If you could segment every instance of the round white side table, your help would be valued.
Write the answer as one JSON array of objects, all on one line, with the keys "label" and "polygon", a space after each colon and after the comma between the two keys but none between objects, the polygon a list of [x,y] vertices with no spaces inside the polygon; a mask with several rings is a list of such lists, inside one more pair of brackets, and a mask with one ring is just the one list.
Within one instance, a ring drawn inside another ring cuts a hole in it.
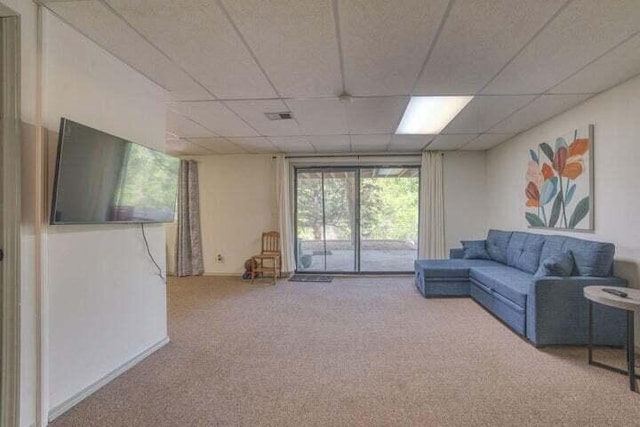
[{"label": "round white side table", "polygon": [[[584,295],[588,300],[589,304],[588,311],[588,358],[589,364],[624,374],[629,376],[630,389],[635,392],[637,390],[635,368],[635,349],[634,326],[634,313],[640,310],[640,290],[614,286],[589,286],[584,288]],[[627,311],[627,342],[626,346],[627,358],[627,371],[593,360],[593,302],[600,304],[625,310]],[[627,297],[621,297],[602,291],[606,288],[619,290],[627,294]]]}]

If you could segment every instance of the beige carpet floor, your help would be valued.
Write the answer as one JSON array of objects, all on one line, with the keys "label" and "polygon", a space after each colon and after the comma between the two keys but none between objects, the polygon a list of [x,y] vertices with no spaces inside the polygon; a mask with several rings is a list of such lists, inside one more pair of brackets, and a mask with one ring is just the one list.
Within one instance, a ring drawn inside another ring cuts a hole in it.
[{"label": "beige carpet floor", "polygon": [[[339,278],[330,283],[295,283],[283,281],[274,286],[264,283],[250,284],[236,279],[204,278],[170,279],[168,289],[170,343],[53,422],[53,426],[488,426],[640,426],[640,395],[629,392],[625,376],[586,365],[586,348],[535,349],[469,299],[424,299],[417,293],[410,278]],[[600,350],[600,357],[615,358],[620,351]]]}]

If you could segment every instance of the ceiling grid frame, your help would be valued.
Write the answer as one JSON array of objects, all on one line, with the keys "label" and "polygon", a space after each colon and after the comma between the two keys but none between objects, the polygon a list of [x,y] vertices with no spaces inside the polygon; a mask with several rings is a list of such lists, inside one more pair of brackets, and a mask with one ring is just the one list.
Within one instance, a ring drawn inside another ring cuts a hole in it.
[{"label": "ceiling grid frame", "polygon": [[456,0],[449,0],[447,6],[440,22],[438,28],[430,46],[426,54],[425,59],[415,80],[412,86],[410,92],[410,96],[415,92],[417,84],[421,79],[435,47],[439,39],[447,20],[448,20],[450,14]]},{"label": "ceiling grid frame", "polygon": [[216,95],[214,94],[198,80],[193,76],[179,64],[175,61],[165,52],[148,39],[147,37],[138,30],[116,10],[105,0],[96,0],[100,3],[113,13],[117,17],[148,44],[153,48],[159,52],[180,69],[186,75],[195,82],[206,92],[215,99],[217,99]]},{"label": "ceiling grid frame", "polygon": [[[218,5],[226,16],[235,31],[253,59],[277,95],[280,96],[278,91],[273,84],[271,80],[264,70],[262,66],[258,61],[255,55],[246,42],[243,35],[239,31],[237,27],[220,1],[221,0],[216,0]],[[167,54],[136,29],[118,12],[104,0],[98,0],[102,3],[113,13],[131,28],[144,40],[150,45],[161,53],[175,63]],[[212,100],[218,100],[220,99],[198,80],[180,66],[180,69],[215,99]],[[223,100],[222,105],[244,122],[261,136],[263,136],[252,125],[230,108],[229,108]],[[211,129],[193,120],[192,121],[211,131]]]},{"label": "ceiling grid frame", "polygon": [[229,22],[242,43],[257,66],[268,82],[271,87],[278,97],[278,99],[283,98],[281,94],[274,84],[270,77],[266,72],[263,66],[259,61],[255,53],[246,40],[245,36],[242,34],[237,25],[229,13],[224,5],[221,0],[214,0],[218,6],[222,11],[226,18]]},{"label": "ceiling grid frame", "polygon": [[[481,94],[503,71],[526,49],[548,26],[575,0],[567,0],[536,32],[513,56],[510,60],[505,63],[485,85],[481,88],[480,88],[476,94]],[[536,95],[536,93],[523,93],[521,94],[510,94],[513,95]]]},{"label": "ceiling grid frame", "polygon": [[335,28],[335,32],[337,43],[338,54],[340,74],[341,80],[341,94],[346,94],[345,72],[344,61],[344,56],[342,38],[340,28],[340,19],[338,3],[339,0],[331,0],[332,11]]},{"label": "ceiling grid frame", "polygon": [[[593,59],[583,66],[557,83],[547,89],[544,94],[554,94],[568,95],[572,93],[552,93],[553,89],[559,86],[570,79],[575,76],[607,55],[611,53],[639,35],[640,31],[636,31],[629,36],[601,54]],[[575,93],[578,94],[582,94],[585,92]],[[594,95],[600,92],[593,92]]]},{"label": "ceiling grid frame", "polygon": [[[620,11],[633,12],[635,15],[636,9],[632,9],[634,3],[626,3],[626,9],[617,8],[618,12],[611,12],[613,17],[618,17],[621,19],[621,23],[626,23],[624,27],[627,30],[620,30],[618,33],[610,31],[603,33],[607,35],[611,34],[620,36],[624,35],[624,40],[619,40],[621,37],[610,37],[606,39],[609,43],[595,43],[590,51],[586,51],[587,53],[583,50],[582,56],[576,56],[573,62],[569,61],[564,68],[558,68],[558,72],[555,74],[556,78],[551,86],[544,88],[544,85],[538,85],[541,87],[535,87],[536,90],[530,91],[524,90],[524,92],[533,92],[531,93],[515,93],[518,88],[515,84],[511,83],[511,88],[516,89],[506,93],[494,93],[490,91],[486,93],[483,93],[498,77],[502,72],[510,66],[534,41],[544,33],[547,29],[558,17],[561,14],[572,4],[577,5],[580,0],[566,0],[561,5],[552,15],[542,15],[537,25],[528,28],[533,29],[546,18],[546,20],[524,44],[503,64],[498,68],[496,73],[475,92],[474,97],[481,98],[487,96],[532,96],[531,100],[508,114],[490,127],[479,132],[476,137],[466,143],[462,146],[455,149],[465,149],[469,147],[472,147],[475,142],[483,139],[483,135],[495,135],[500,134],[509,135],[513,135],[513,130],[519,126],[525,124],[526,121],[519,117],[512,122],[500,129],[500,125],[503,124],[513,118],[513,116],[520,114],[522,117],[522,111],[532,107],[532,104],[536,105],[532,111],[534,116],[543,116],[539,113],[540,111],[541,105],[551,105],[555,106],[568,105],[565,109],[559,112],[555,112],[554,115],[559,114],[567,109],[573,108],[574,106],[586,101],[590,97],[595,95],[614,86],[623,82],[623,80],[619,80],[625,75],[622,71],[617,73],[611,72],[607,74],[608,80],[602,79],[598,80],[593,73],[597,70],[601,70],[605,69],[603,65],[600,65],[593,70],[590,74],[588,72],[583,78],[579,78],[575,83],[573,81],[566,87],[567,91],[563,92],[554,92],[555,88],[560,87],[567,81],[569,81],[591,67],[599,62],[602,62],[605,57],[613,53],[635,37],[640,36],[640,29],[636,30],[633,26],[633,23],[630,24],[630,19],[623,16]],[[240,25],[244,19],[242,15],[236,16],[240,20],[238,24],[235,21],[230,12],[225,5],[222,0],[217,0],[213,3],[217,5],[221,11],[219,11],[224,17],[220,19],[226,19],[236,35],[253,61],[255,65],[253,69],[257,67],[272,89],[277,97],[275,98],[264,98],[260,97],[256,98],[243,96],[238,98],[219,97],[209,89],[202,84],[199,80],[193,77],[191,73],[187,72],[183,67],[178,64],[179,61],[173,59],[162,49],[161,49],[148,39],[141,31],[137,29],[105,0],[78,1],[68,0],[63,0],[61,1],[72,3],[83,4],[96,3],[101,5],[108,9],[112,13],[130,29],[152,48],[177,67],[186,76],[200,88],[204,91],[202,95],[208,94],[213,99],[175,99],[175,102],[180,103],[212,102],[216,102],[227,111],[235,116],[243,123],[247,126],[246,133],[250,133],[249,129],[253,130],[258,136],[254,137],[255,138],[261,137],[268,142],[271,147],[279,152],[283,151],[278,145],[271,140],[271,138],[279,138],[276,136],[269,136],[262,133],[253,125],[251,121],[246,119],[229,106],[226,101],[243,102],[255,100],[256,101],[265,101],[270,100],[282,102],[291,112],[293,110],[287,101],[290,100],[300,101],[307,100],[319,100],[324,99],[331,100],[336,99],[336,97],[323,95],[321,96],[315,96],[315,94],[320,92],[311,92],[313,95],[300,97],[294,96],[286,97],[280,92],[267,72],[265,67],[260,61],[256,53],[261,53],[260,49],[254,51],[253,47],[248,43],[249,39],[247,39],[240,29]],[[387,109],[382,105],[387,103],[392,104],[391,98],[393,98],[397,96],[406,97],[414,95],[417,86],[422,78],[424,78],[427,71],[427,67],[429,62],[433,56],[439,43],[444,43],[443,38],[446,34],[442,30],[446,28],[448,22],[452,20],[453,14],[452,10],[456,7],[462,7],[465,1],[450,0],[446,3],[442,2],[438,13],[440,13],[444,10],[443,14],[440,18],[436,32],[430,34],[436,34],[429,36],[433,37],[429,44],[425,59],[422,63],[418,73],[408,94],[396,95],[385,94],[384,89],[379,92],[371,91],[371,93],[364,93],[358,96],[350,97],[354,100],[374,98],[385,99],[388,101],[381,101],[381,106],[377,107],[373,101],[370,107],[365,104],[366,108],[363,108],[363,112],[355,114],[361,116],[356,119],[360,124],[355,127],[360,128],[363,126],[375,126],[380,131],[385,130],[385,132],[381,132],[375,131],[369,134],[374,138],[380,138],[380,135],[387,133],[389,124],[385,122],[391,113],[392,114],[391,110]],[[330,26],[332,21],[327,21],[327,19],[332,19],[333,29],[335,32],[335,37],[337,41],[337,45],[334,49],[337,47],[337,56],[339,64],[340,79],[334,78],[335,86],[337,90],[340,83],[342,87],[342,95],[347,95],[348,87],[346,87],[345,62],[348,58],[345,58],[344,44],[341,25],[343,25],[340,9],[342,6],[339,2],[342,0],[330,0],[330,7],[326,8],[322,11],[325,22],[328,22]],[[373,128],[361,129],[352,128],[349,123],[349,114],[347,110],[348,105],[346,105],[346,101],[342,99],[341,106],[343,110],[342,114],[347,122],[347,129],[345,134],[340,135],[332,134],[329,131],[325,134],[321,133],[318,134],[308,135],[303,130],[301,123],[294,112],[294,121],[297,127],[301,132],[295,136],[302,139],[306,139],[315,152],[321,152],[325,153],[326,151],[319,150],[311,141],[313,138],[317,138],[318,140],[325,139],[329,136],[345,138],[348,143],[349,150],[353,152],[354,148],[353,137],[351,136],[356,136],[359,140],[358,146],[362,148],[364,141],[361,136],[367,134],[367,130],[373,130]],[[237,147],[238,149],[248,151],[243,146],[236,144],[231,140],[230,141],[231,136],[224,135],[215,130],[211,127],[205,124],[201,121],[189,116],[190,111],[182,112],[171,110],[176,114],[189,121],[205,129],[213,135],[212,137],[218,138],[227,142]],[[167,89],[164,85],[159,83],[158,81],[144,73],[137,67],[128,62],[124,61],[117,51],[105,48],[110,54],[126,64],[132,69],[141,74],[144,75],[160,87]],[[84,31],[78,29],[60,14],[49,8],[53,14],[66,23],[73,27],[83,35],[94,42],[96,45],[100,46],[100,43],[96,41],[96,39]],[[397,141],[394,142],[393,129],[392,134],[384,148],[383,148],[377,143],[371,143],[378,147],[379,152],[389,152],[398,146]],[[624,62],[620,62],[621,60],[617,63],[622,63],[627,67],[626,71],[630,76],[632,72],[635,72],[635,61],[631,60]],[[533,124],[527,123],[526,128],[518,129],[515,135],[516,135],[527,130],[531,127],[549,119],[547,118]],[[437,137],[431,137],[420,150],[424,151],[436,141]],[[581,21],[577,21],[588,25],[595,18],[585,14],[585,16]],[[460,134],[460,132],[454,132],[452,128],[449,132],[446,128],[440,135],[449,135]],[[468,121],[465,120],[463,127],[455,127],[456,130],[460,130],[467,129]],[[152,63],[153,56],[150,56],[150,61],[145,60],[141,65],[144,69],[147,63]],[[401,59],[396,64],[397,67],[401,67],[403,63],[404,57],[400,57],[395,60]],[[387,31],[387,28],[381,27],[375,27],[373,31]],[[179,138],[191,143],[197,145],[192,141],[193,137],[189,137],[185,138]],[[200,93],[194,88],[190,94],[199,97]],[[396,129],[398,124],[403,119],[401,114],[396,123],[394,123]],[[47,6],[47,0],[35,0],[38,2]],[[499,79],[502,85],[503,80],[510,83],[509,77]],[[397,15],[390,14],[394,16],[395,21],[391,22],[397,22],[398,17],[404,16],[401,14]],[[540,40],[536,45],[548,46],[548,43],[543,43]],[[619,55],[624,55],[624,51],[621,51],[618,55],[613,58],[623,58]],[[537,54],[539,55],[543,55],[545,51],[540,49]],[[596,53],[595,58],[588,54],[588,52],[592,52]],[[585,61],[580,61],[579,58],[584,58],[589,60],[585,63],[582,63]],[[423,43],[418,50],[423,51],[425,43]],[[210,124],[217,123],[215,119],[209,120]],[[482,145],[486,145],[491,138],[487,137],[487,141],[482,143]],[[306,115],[300,117],[314,117],[307,112]],[[525,60],[521,60],[518,62],[524,64],[529,63]],[[576,102],[572,104],[571,97],[574,96]],[[124,56],[130,58],[130,50]],[[105,37],[98,37],[97,40],[105,40]],[[365,133],[356,132],[356,130],[365,130]],[[493,61],[497,65],[503,62],[501,61]],[[565,72],[559,72],[561,71],[570,71],[571,73],[567,75]],[[509,88],[508,83],[503,90],[505,91]],[[580,99],[581,95],[588,96],[587,98]],[[413,61],[411,66],[414,67],[417,61]],[[434,23],[438,22],[434,18],[430,21]],[[542,82],[549,83],[543,79],[537,79]],[[408,147],[418,147],[410,143]],[[175,76],[179,76],[177,69],[174,74]],[[239,122],[236,126],[242,131]],[[599,87],[603,87],[598,91],[593,90]],[[330,33],[332,27],[326,27]],[[630,47],[634,47],[630,44],[626,51],[628,52]],[[527,89],[527,86],[523,86],[519,89]],[[571,91],[574,87],[577,91],[574,93]],[[562,96],[566,96],[567,100],[562,100]],[[222,114],[222,110],[217,109],[216,111]],[[378,128],[381,123],[385,123],[385,125]],[[526,40],[526,37],[521,37],[520,40]],[[606,50],[602,51],[601,47],[606,47]],[[251,91],[247,91],[246,94],[251,95]],[[319,130],[323,125],[315,127]],[[528,56],[532,57],[533,53],[530,52]],[[353,75],[352,79],[357,78],[357,75]],[[554,80],[553,78],[547,78],[548,81]],[[547,40],[551,37],[547,34],[546,38]],[[541,98],[546,98],[543,104]],[[318,114],[322,114],[322,109],[320,109]],[[227,128],[233,131],[233,126]],[[417,55],[416,54],[418,61],[421,55]],[[509,49],[508,53],[512,53],[512,49]],[[376,118],[375,114],[382,114]],[[203,116],[198,116],[199,118],[204,120]],[[204,149],[209,149],[211,148],[203,146]],[[404,14],[409,13],[406,11],[401,12]],[[251,40],[255,39],[255,35],[253,35]],[[162,76],[156,75],[158,77],[162,80]],[[371,84],[375,82],[374,80],[370,80]],[[289,135],[284,133],[283,133],[283,137]],[[232,34],[229,29],[227,34]],[[508,56],[504,55],[501,59],[503,59]],[[295,143],[290,146],[295,148]],[[561,24],[558,23],[554,26],[556,27]],[[552,30],[550,34],[556,34]],[[616,41],[614,45],[610,46],[614,41]],[[257,123],[263,123],[260,119]],[[342,143],[336,142],[336,146]],[[303,32],[304,26],[300,27]],[[318,117],[322,120],[323,115]],[[570,8],[573,10],[578,6]],[[573,64],[573,67],[572,67],[567,64]],[[181,80],[173,80],[173,81],[178,82]],[[242,30],[247,30],[244,26]],[[630,34],[629,36],[629,31],[634,31]],[[107,45],[113,47],[111,43]],[[337,73],[333,75],[337,78]],[[529,89],[534,89],[532,85]],[[313,108],[311,108],[310,112],[313,112]],[[196,6],[197,2],[192,3]],[[68,15],[72,17],[77,15]],[[132,62],[138,64],[135,60]],[[147,71],[150,72],[150,71],[147,66]],[[211,115],[213,111],[209,117],[216,117]],[[517,67],[513,67],[511,68],[518,69]],[[54,0],[58,2],[62,0]],[[583,10],[585,6],[581,6]],[[549,13],[553,12],[549,9]],[[105,35],[109,33],[101,33]],[[589,84],[593,84],[590,88]],[[184,92],[188,92],[187,88]],[[486,110],[490,112],[494,110]],[[616,21],[611,21],[615,24]],[[527,32],[527,35],[532,33]],[[82,6],[78,6],[80,9]],[[174,31],[178,31],[175,28]],[[133,37],[133,34],[129,37]],[[157,55],[156,58],[160,58]],[[634,78],[632,76],[628,78]],[[311,119],[307,119],[308,122]],[[379,122],[375,120],[381,120]],[[84,28],[85,26],[80,25]],[[378,107],[379,111],[376,110]],[[251,120],[254,120],[250,117]]]}]

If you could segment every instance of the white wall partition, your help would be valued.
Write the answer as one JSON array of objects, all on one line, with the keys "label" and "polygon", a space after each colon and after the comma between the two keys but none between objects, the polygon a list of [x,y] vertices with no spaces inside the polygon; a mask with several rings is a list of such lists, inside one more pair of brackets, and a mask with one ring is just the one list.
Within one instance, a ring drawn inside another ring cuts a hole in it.
[{"label": "white wall partition", "polygon": [[[99,226],[49,226],[47,232],[47,268],[44,273],[48,295],[49,314],[48,322],[49,407],[55,416],[84,396],[84,392],[143,353],[166,340],[166,291],[164,282],[155,274],[154,266],[147,256],[139,225],[103,225]],[[49,12],[44,12],[44,119],[48,134],[50,173],[53,169],[56,140],[60,117],[65,117],[98,129],[160,150],[164,149],[165,127],[165,91],[71,28]],[[165,234],[163,225],[154,225],[146,228],[152,252],[164,270]],[[45,199],[50,200],[51,188],[49,184]]]}]

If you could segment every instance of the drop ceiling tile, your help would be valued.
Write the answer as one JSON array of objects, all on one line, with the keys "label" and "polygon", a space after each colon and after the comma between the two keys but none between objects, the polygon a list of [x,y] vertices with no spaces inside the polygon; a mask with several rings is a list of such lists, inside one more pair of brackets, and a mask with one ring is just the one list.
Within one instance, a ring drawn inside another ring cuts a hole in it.
[{"label": "drop ceiling tile", "polygon": [[220,101],[208,101],[206,102],[177,102],[169,104],[169,108],[185,116],[202,125],[216,134],[223,137],[232,137],[257,136],[259,134]]},{"label": "drop ceiling tile", "polygon": [[255,100],[253,101],[229,101],[225,103],[227,106],[242,118],[253,128],[260,134],[266,136],[285,136],[300,135],[300,129],[295,119],[279,120],[271,120],[266,117],[264,113],[275,112],[284,112],[289,111],[289,107],[279,100]]},{"label": "drop ceiling tile", "polygon": [[287,136],[283,137],[269,137],[270,142],[278,148],[283,152],[292,153],[311,153],[316,151],[309,141],[309,138],[304,136]]},{"label": "drop ceiling tile", "polygon": [[591,97],[593,95],[543,95],[531,103],[491,129],[490,133],[497,133],[522,132],[538,124],[563,112]]},{"label": "drop ceiling tile", "polygon": [[470,141],[476,138],[479,134],[451,134],[447,135],[438,135],[425,149],[430,151],[434,150],[456,150],[461,147],[465,145]]},{"label": "drop ceiling tile", "polygon": [[385,97],[353,98],[349,101],[344,103],[346,109],[348,129],[351,134],[358,134],[393,133],[400,121],[400,119],[409,101],[409,97],[405,96],[397,96],[395,97]]},{"label": "drop ceiling tile", "polygon": [[335,96],[340,95],[342,84],[339,57],[331,0],[305,0],[270,2],[262,0],[223,0],[223,4],[280,94],[286,97]]},{"label": "drop ceiling tile", "polygon": [[187,97],[201,99],[207,99],[212,98],[204,88],[199,85],[174,63],[145,40],[123,21],[114,14],[101,1],[75,1],[71,2],[48,2],[46,6],[72,26],[102,47],[152,80],[178,98]]},{"label": "drop ceiling tile", "polygon": [[479,137],[469,142],[468,144],[461,147],[461,150],[475,150],[477,151],[486,150],[498,145],[512,138],[517,133],[499,134],[492,134],[487,133],[479,135]]},{"label": "drop ceiling tile", "polygon": [[566,80],[561,83],[550,90],[550,93],[598,93],[640,74],[640,34],[638,34],[611,51]]},{"label": "drop ceiling tile", "polygon": [[332,153],[349,152],[351,151],[349,135],[324,135],[322,136],[312,136],[308,137],[310,142],[318,153]]},{"label": "drop ceiling tile", "polygon": [[525,96],[476,96],[452,121],[444,130],[442,133],[480,133],[485,131],[534,99],[535,95],[527,95]]},{"label": "drop ceiling tile", "polygon": [[389,147],[389,151],[398,152],[412,152],[421,151],[438,135],[393,135],[391,139]]},{"label": "drop ceiling tile", "polygon": [[151,2],[147,0],[106,0],[122,17],[165,53],[172,58],[215,95],[221,98],[266,98],[277,96],[268,80],[254,60],[230,22],[215,1],[195,0],[155,0]]},{"label": "drop ceiling tile", "polygon": [[210,150],[216,154],[230,154],[245,153],[246,151],[238,145],[233,143],[228,140],[224,138],[218,137],[211,137],[209,138],[189,138],[188,141],[194,144],[201,146]]},{"label": "drop ceiling tile", "polygon": [[578,0],[570,3],[482,92],[488,94],[521,94],[542,93],[560,82],[640,29],[640,8],[637,0],[604,1],[600,0]]},{"label": "drop ceiling tile", "polygon": [[189,155],[209,155],[214,154],[214,152],[202,146],[188,141],[183,139],[168,139],[165,145],[165,149],[166,153],[172,155],[176,156]]},{"label": "drop ceiling tile", "polygon": [[260,153],[276,153],[281,151],[266,138],[264,137],[242,137],[240,138],[227,138],[227,140],[239,146],[245,150],[249,153],[255,154]]},{"label": "drop ceiling tile", "polygon": [[166,130],[171,133],[179,137],[185,138],[190,137],[202,137],[215,136],[214,133],[191,120],[168,109],[167,114],[167,119]]},{"label": "drop ceiling tile", "polygon": [[566,0],[537,1],[525,0],[492,0],[491,2],[479,1],[461,1],[455,2],[436,44],[425,69],[416,86],[414,93],[429,95],[468,95],[477,93],[525,44],[553,15]]},{"label": "drop ceiling tile", "polygon": [[409,94],[420,72],[448,4],[448,0],[434,0],[430,1],[418,0],[393,1],[383,0],[344,0],[338,2],[338,12],[343,52],[346,90],[353,95],[405,95]]},{"label": "drop ceiling tile", "polygon": [[351,149],[355,152],[379,152],[386,151],[391,139],[391,134],[371,134],[367,135],[350,135]]},{"label": "drop ceiling tile", "polygon": [[286,100],[285,102],[293,114],[300,127],[301,134],[308,135],[324,135],[347,134],[346,112],[344,104],[337,99],[302,99],[300,100]]}]

